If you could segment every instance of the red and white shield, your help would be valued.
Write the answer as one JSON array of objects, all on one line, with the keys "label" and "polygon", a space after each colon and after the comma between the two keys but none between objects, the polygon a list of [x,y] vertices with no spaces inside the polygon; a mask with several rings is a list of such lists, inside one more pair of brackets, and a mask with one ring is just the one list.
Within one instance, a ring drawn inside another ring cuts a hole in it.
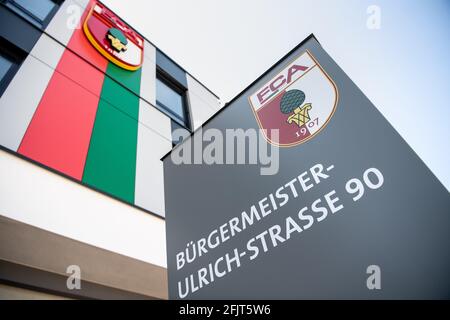
[{"label": "red and white shield", "polygon": [[[298,145],[311,139],[327,125],[335,111],[338,99],[338,91],[336,85],[308,50],[288,65],[279,73],[249,97],[250,104],[260,127],[265,130],[265,136],[268,142],[276,145],[285,147]],[[271,138],[271,129],[278,129],[278,142]]]},{"label": "red and white shield", "polygon": [[91,43],[102,55],[115,64],[125,69],[133,71],[140,68],[143,61],[144,39],[111,11],[99,2],[94,2],[90,11],[83,25],[84,32]]}]

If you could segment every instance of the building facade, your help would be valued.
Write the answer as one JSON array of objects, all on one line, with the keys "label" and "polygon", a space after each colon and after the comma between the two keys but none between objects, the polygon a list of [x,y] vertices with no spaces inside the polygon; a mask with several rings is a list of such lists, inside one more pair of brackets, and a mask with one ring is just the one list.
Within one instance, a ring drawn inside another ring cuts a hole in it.
[{"label": "building facade", "polygon": [[[220,108],[220,100],[211,91],[99,1],[91,0],[0,0],[0,163],[0,297],[49,298],[65,297],[98,298],[167,298],[167,285],[164,210],[164,179],[161,159],[176,143],[172,133],[179,128],[188,134],[200,126]],[[72,288],[68,281],[76,282],[78,272],[81,277],[81,288]]]}]

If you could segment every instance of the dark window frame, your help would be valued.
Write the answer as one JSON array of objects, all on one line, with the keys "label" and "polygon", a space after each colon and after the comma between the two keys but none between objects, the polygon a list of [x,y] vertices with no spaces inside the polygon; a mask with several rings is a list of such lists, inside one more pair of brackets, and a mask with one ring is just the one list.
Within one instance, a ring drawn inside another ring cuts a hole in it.
[{"label": "dark window frame", "polygon": [[6,40],[0,37],[0,54],[12,63],[11,67],[10,67],[5,76],[0,79],[0,98],[6,90],[12,80],[19,69],[22,63],[26,57],[26,53],[12,44]]},{"label": "dark window frame", "polygon": [[36,16],[26,8],[17,3],[13,0],[0,0],[0,3],[4,5],[7,8],[14,12],[34,25],[41,28],[46,28],[60,7],[64,0],[49,0],[55,3],[55,7],[49,12],[44,20],[42,20]]},{"label": "dark window frame", "polygon": [[[180,95],[182,99],[183,109],[185,117],[185,122],[182,121],[178,115],[173,112],[169,106],[165,106],[162,102],[158,101],[158,97],[155,89],[156,107],[171,118],[175,122],[182,127],[192,133],[191,113],[187,99],[187,90],[175,80],[171,78],[168,74],[161,69],[162,68],[157,67],[156,72],[156,81],[160,81],[174,91]],[[155,87],[156,89],[156,82]]]}]

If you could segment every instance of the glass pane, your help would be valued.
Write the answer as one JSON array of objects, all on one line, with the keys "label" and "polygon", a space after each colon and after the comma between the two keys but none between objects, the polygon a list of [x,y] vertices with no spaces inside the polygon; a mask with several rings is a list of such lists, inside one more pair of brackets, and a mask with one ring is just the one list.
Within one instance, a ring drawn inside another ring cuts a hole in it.
[{"label": "glass pane", "polygon": [[183,99],[181,95],[177,92],[172,89],[164,83],[157,78],[156,87],[156,91],[157,101],[167,108],[184,121],[185,118],[183,106]]},{"label": "glass pane", "polygon": [[14,2],[25,9],[39,19],[39,20],[44,21],[48,15],[56,5],[53,1],[49,0],[13,0],[13,3]]},{"label": "glass pane", "polygon": [[184,140],[184,139],[190,135],[190,132],[186,129],[173,120],[171,120],[172,136],[172,142],[173,146],[177,145],[179,143]]},{"label": "glass pane", "polygon": [[12,62],[7,59],[1,55],[0,56],[0,82],[7,73],[12,65]]}]

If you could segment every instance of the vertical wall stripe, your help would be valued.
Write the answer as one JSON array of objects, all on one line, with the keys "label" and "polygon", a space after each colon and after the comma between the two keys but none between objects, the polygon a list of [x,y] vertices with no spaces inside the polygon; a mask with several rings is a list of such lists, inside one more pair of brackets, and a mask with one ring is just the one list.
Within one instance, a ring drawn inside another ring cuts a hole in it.
[{"label": "vertical wall stripe", "polygon": [[159,122],[158,126],[164,125],[167,129],[164,135],[170,134],[170,119],[149,105],[141,101],[141,108],[139,117],[140,121],[138,131],[138,141],[136,165],[135,202],[135,204],[163,216],[165,215],[164,194],[164,185],[163,164],[160,158],[171,150],[172,145],[171,141],[150,129],[142,123],[144,121],[150,124],[150,128],[152,123]]},{"label": "vertical wall stripe", "polygon": [[[163,164],[160,158],[171,149],[171,142],[170,119],[155,108],[141,99],[139,107],[139,117],[136,168],[135,195],[135,204],[163,216],[165,215],[164,204],[164,187]],[[145,49],[145,56],[142,68],[142,72],[140,93],[141,97],[145,97],[154,104],[155,96],[156,67],[155,62],[155,49],[150,43],[146,42]]]},{"label": "vertical wall stripe", "polygon": [[[98,103],[104,75],[67,50],[62,58],[34,115],[18,151],[19,153],[79,180],[81,180]],[[71,74],[71,79],[64,74]],[[81,78],[88,80],[83,82]],[[84,86],[89,86],[87,90]]]},{"label": "vertical wall stripe", "polygon": [[24,62],[0,100],[0,143],[4,146],[16,152],[40,100],[54,71],[49,67],[32,56],[28,56]]},{"label": "vertical wall stripe", "polygon": [[65,50],[65,47],[57,42],[46,34],[43,34],[39,40],[34,47],[31,55],[33,55],[36,59],[50,67],[51,69],[55,70]]},{"label": "vertical wall stripe", "polygon": [[42,35],[28,56],[2,96],[0,100],[0,143],[4,146],[14,151],[17,151],[29,124],[42,97],[53,74],[54,70],[39,60],[43,60],[44,62],[59,61],[64,51],[64,45],[66,45],[75,30],[66,27],[67,15],[66,11],[70,1],[66,1],[58,11],[48,26],[46,30],[58,30],[59,39],[63,45],[55,45],[50,42],[48,36]]},{"label": "vertical wall stripe", "polygon": [[77,15],[83,15],[88,4],[90,0],[65,0],[62,4],[57,14],[53,18],[51,22],[47,27],[45,31],[46,33],[58,41],[66,45],[72,37],[73,31],[81,25],[77,22]]},{"label": "vertical wall stripe", "polygon": [[[83,182],[117,197],[130,203],[134,203],[137,133],[139,110],[139,97],[132,93],[110,78],[106,76],[103,86],[97,113],[83,176]],[[127,79],[129,85],[139,91],[141,75],[141,69],[134,72],[127,71],[109,63],[107,70],[108,75],[112,73],[116,75],[122,73],[123,77]],[[107,102],[114,100],[114,104]]]},{"label": "vertical wall stripe", "polygon": [[144,53],[143,68],[141,80],[141,85],[140,96],[155,106],[156,100],[156,48],[145,39],[144,46]]},{"label": "vertical wall stripe", "polygon": [[187,73],[187,78],[188,88],[187,95],[189,103],[191,114],[191,119],[193,123],[193,128],[194,130],[201,126],[204,122],[210,118],[214,113],[220,109],[220,101],[211,93]]},{"label": "vertical wall stripe", "polygon": [[[103,73],[87,63],[69,50],[66,50],[57,66],[56,71],[52,77],[36,111],[18,150],[19,153],[81,181],[94,121],[104,77]],[[82,35],[83,29],[76,29],[70,41],[68,46],[79,47],[87,45],[88,40]],[[98,61],[97,66],[106,70],[107,63],[96,51],[97,57],[93,56]]]}]

